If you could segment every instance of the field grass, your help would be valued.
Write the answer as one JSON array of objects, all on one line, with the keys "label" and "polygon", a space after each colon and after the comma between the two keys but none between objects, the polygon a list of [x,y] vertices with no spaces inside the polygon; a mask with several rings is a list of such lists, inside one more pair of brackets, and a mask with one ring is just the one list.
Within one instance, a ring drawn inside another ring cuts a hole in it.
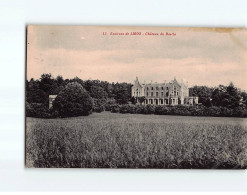
[{"label": "field grass", "polygon": [[239,118],[202,117],[154,115],[128,114],[123,114],[105,112],[101,113],[94,113],[90,116],[61,119],[48,119],[26,118],[26,167],[73,167],[116,168],[222,168],[230,168],[234,169],[247,167],[247,119]]}]

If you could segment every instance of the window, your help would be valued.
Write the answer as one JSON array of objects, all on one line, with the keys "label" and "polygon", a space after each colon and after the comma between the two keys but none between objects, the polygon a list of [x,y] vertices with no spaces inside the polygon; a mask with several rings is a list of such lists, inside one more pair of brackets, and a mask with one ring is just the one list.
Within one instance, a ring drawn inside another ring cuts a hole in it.
[{"label": "window", "polygon": [[148,90],[149,90],[148,86],[147,89]]},{"label": "window", "polygon": [[153,86],[151,89],[153,90]]},{"label": "window", "polygon": [[156,92],[156,96],[158,97],[158,92]]},{"label": "window", "polygon": [[160,88],[156,87],[156,91],[157,90]]},{"label": "window", "polygon": [[151,96],[153,96],[153,92],[151,92]]},{"label": "window", "polygon": [[162,87],[161,89],[163,90],[165,88]]},{"label": "window", "polygon": [[168,86],[166,89],[169,90]]},{"label": "window", "polygon": [[163,96],[163,92],[161,92],[161,96]]},{"label": "window", "polygon": [[148,92],[146,93],[147,95],[148,97]]}]

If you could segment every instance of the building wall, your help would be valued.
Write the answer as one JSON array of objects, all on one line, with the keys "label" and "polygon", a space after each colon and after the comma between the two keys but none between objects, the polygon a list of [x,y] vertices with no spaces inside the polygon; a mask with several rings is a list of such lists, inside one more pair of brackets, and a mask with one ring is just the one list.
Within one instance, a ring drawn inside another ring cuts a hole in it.
[{"label": "building wall", "polygon": [[49,109],[53,108],[52,107],[52,104],[53,102],[57,96],[58,95],[49,95]]},{"label": "building wall", "polygon": [[[185,104],[190,104],[188,99],[189,95],[189,90],[188,85],[183,84],[185,83],[180,83],[175,79],[168,83],[153,83],[141,84],[138,79],[137,77],[132,88],[132,97],[139,97],[144,96],[145,98],[144,104],[166,105],[168,104],[172,105]],[[196,100],[194,101],[191,102],[196,102]],[[198,103],[198,98],[197,101]]]}]

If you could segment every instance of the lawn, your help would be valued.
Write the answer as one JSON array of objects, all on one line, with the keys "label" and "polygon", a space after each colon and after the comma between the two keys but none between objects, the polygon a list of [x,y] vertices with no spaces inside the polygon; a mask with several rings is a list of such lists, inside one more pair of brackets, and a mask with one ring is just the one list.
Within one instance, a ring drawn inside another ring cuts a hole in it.
[{"label": "lawn", "polygon": [[94,113],[90,116],[60,119],[40,119],[27,117],[26,122],[26,167],[83,167],[87,168],[91,167],[96,168],[218,168],[222,169],[227,168],[235,169],[247,167],[247,119],[241,118],[201,117],[157,115],[124,114],[105,112],[100,113]]}]

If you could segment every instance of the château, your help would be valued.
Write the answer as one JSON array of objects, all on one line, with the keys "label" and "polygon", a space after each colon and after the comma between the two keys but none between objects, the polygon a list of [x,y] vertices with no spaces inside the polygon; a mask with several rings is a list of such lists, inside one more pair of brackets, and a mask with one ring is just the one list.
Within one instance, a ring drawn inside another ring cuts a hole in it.
[{"label": "ch\u00e2teau", "polygon": [[190,96],[189,97],[189,92],[188,83],[180,82],[177,81],[175,77],[171,82],[157,83],[158,82],[152,83],[140,83],[137,76],[136,76],[136,80],[135,80],[131,90],[132,96],[133,97],[137,99],[138,102],[140,98],[140,97],[144,97],[144,101],[143,102],[144,104],[161,105],[173,105],[186,104],[191,105],[198,104],[198,97]]}]

